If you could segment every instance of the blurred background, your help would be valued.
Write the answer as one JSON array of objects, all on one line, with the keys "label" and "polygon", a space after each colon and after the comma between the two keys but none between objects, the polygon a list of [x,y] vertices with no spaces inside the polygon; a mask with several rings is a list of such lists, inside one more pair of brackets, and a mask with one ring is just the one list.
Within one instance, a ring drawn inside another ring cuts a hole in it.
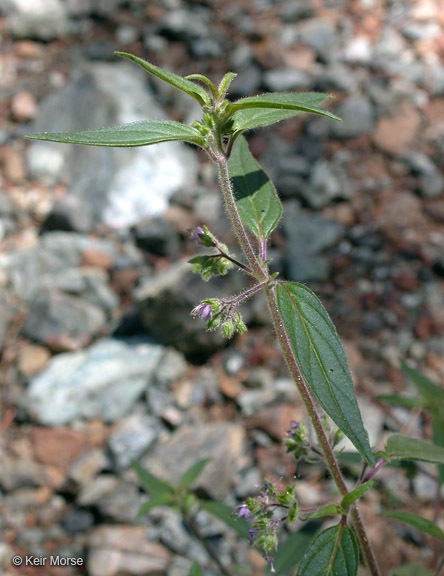
[{"label": "blurred background", "polygon": [[[248,284],[239,272],[206,284],[192,275],[186,260],[197,252],[186,231],[204,223],[226,243],[235,246],[217,192],[214,170],[204,155],[187,145],[171,143],[127,150],[71,146],[23,141],[26,133],[94,128],[149,118],[171,118],[189,123],[200,116],[193,100],[114,56],[114,50],[128,51],[179,74],[204,73],[217,82],[227,70],[238,73],[229,96],[235,98],[267,91],[317,90],[335,95],[326,105],[344,120],[340,123],[307,115],[249,135],[250,147],[274,181],[284,205],[284,219],[270,242],[274,268],[287,278],[308,283],[323,300],[343,339],[372,444],[380,446],[389,430],[429,437],[431,423],[419,413],[384,407],[375,396],[407,389],[399,370],[399,358],[407,359],[437,382],[444,380],[444,355],[444,2],[440,0],[395,1],[233,0],[2,0],[0,7],[0,329],[2,394],[0,492],[4,541],[0,546],[3,574],[118,576],[159,574],[186,576],[192,560],[199,560],[208,576],[219,574],[172,510],[157,509],[139,523],[133,519],[144,498],[128,465],[137,458],[152,472],[173,480],[198,458],[213,457],[199,481],[200,491],[234,506],[257,490],[264,477],[291,481],[296,469],[280,444],[292,419],[304,420],[304,413],[274,340],[262,298],[243,306],[249,332],[227,344],[188,314],[202,298],[236,293]],[[380,497],[376,493],[361,505],[384,571],[405,559],[428,563],[431,553],[415,531],[377,518]],[[381,473],[383,493],[426,515],[433,507],[434,490],[429,476]],[[202,514],[200,525],[227,563],[241,565],[244,574],[263,574],[263,560],[253,551],[241,546],[222,524]],[[332,498],[335,491],[321,466],[297,467],[297,492],[306,507]],[[13,553],[58,554],[86,559],[83,568],[12,568],[10,558]]]}]

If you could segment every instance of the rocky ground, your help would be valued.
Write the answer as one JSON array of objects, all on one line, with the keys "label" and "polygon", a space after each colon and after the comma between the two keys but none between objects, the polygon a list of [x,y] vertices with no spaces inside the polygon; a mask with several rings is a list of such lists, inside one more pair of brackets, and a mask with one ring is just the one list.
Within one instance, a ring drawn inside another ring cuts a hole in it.
[{"label": "rocky ground", "polygon": [[[399,372],[399,357],[406,358],[438,382],[444,377],[444,177],[441,164],[444,151],[444,8],[441,0],[419,0],[414,2],[285,0],[226,1],[142,0],[5,0],[0,7],[0,239],[0,328],[2,388],[2,464],[0,478],[3,535],[0,556],[4,574],[105,576],[155,574],[186,576],[192,559],[200,561],[207,576],[218,574],[174,513],[160,508],[138,523],[133,519],[143,499],[128,464],[136,458],[158,475],[177,478],[196,458],[213,457],[200,481],[200,490],[233,506],[256,490],[264,477],[289,480],[296,470],[280,444],[291,419],[304,419],[302,407],[273,339],[263,300],[250,301],[243,312],[251,330],[227,346],[216,334],[205,334],[198,320],[190,320],[189,311],[202,297],[238,292],[247,280],[235,273],[207,285],[192,275],[186,261],[195,250],[186,230],[205,223],[227,243],[233,243],[218,196],[213,169],[202,155],[181,143],[121,151],[24,142],[25,133],[99,127],[146,118],[172,118],[190,122],[198,116],[192,101],[113,56],[114,49],[135,53],[183,75],[201,71],[217,80],[228,69],[239,73],[231,93],[235,97],[266,91],[323,90],[335,95],[331,109],[344,119],[341,124],[315,117],[298,119],[250,135],[250,145],[276,183],[284,205],[284,221],[272,238],[273,266],[289,279],[307,282],[321,296],[343,338],[371,441],[380,447],[388,430],[430,436],[430,423],[423,415],[385,408],[375,398],[378,394],[403,391],[406,386]],[[431,561],[430,542],[413,531],[377,519],[380,503],[395,498],[411,510],[432,514],[434,490],[429,478],[420,474],[411,482],[400,472],[385,470],[380,474],[383,490],[365,499],[362,508],[385,570],[403,560]],[[248,574],[262,574],[261,557],[239,545],[222,524],[203,514],[199,524],[226,562],[238,562]],[[332,497],[333,489],[320,466],[302,466],[296,479],[301,500],[307,506]],[[12,568],[9,558],[14,554],[61,554],[86,559],[84,568]]]}]

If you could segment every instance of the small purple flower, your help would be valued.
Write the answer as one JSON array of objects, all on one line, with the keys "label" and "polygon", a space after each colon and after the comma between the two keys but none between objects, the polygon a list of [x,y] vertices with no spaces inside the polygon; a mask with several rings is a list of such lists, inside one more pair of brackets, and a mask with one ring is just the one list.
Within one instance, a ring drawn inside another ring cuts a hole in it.
[{"label": "small purple flower", "polygon": [[296,433],[296,431],[299,427],[299,423],[296,421],[292,420],[290,423],[290,428],[287,433],[289,436],[294,437]]},{"label": "small purple flower", "polygon": [[199,315],[204,320],[208,319],[211,320],[213,316],[211,309],[211,304],[205,303],[201,303],[192,309],[191,314],[192,317],[195,317]]},{"label": "small purple flower", "polygon": [[199,244],[202,245],[202,238],[199,236],[204,235],[205,235],[205,232],[202,227],[197,227],[194,231],[190,238],[195,241]]},{"label": "small purple flower", "polygon": [[268,482],[265,482],[260,486],[262,490],[260,494],[262,497],[266,496],[269,490],[270,490],[270,486]]},{"label": "small purple flower", "polygon": [[273,558],[270,556],[265,556],[264,558],[269,565],[270,565],[271,571],[273,573],[277,572],[276,571],[273,564]]},{"label": "small purple flower", "polygon": [[257,533],[258,528],[257,527],[250,530],[249,531],[249,544],[251,545],[253,541],[256,531]]},{"label": "small purple flower", "polygon": [[241,504],[241,505],[235,508],[234,511],[236,511],[238,516],[238,518],[244,518],[247,520],[250,514],[250,510],[249,509],[245,504]]}]

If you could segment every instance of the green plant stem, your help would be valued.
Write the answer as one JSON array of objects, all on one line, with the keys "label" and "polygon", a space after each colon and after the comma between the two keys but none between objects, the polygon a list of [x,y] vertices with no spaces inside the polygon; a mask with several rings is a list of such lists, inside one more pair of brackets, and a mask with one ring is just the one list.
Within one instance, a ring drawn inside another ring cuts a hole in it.
[{"label": "green plant stem", "polygon": [[195,523],[193,518],[189,513],[184,516],[185,523],[189,530],[201,544],[206,551],[209,556],[219,569],[224,576],[230,576],[229,570],[223,565],[218,556],[213,548],[201,534],[198,528]]},{"label": "green plant stem", "polygon": [[[290,373],[294,380],[299,391],[325,457],[327,466],[342,497],[349,493],[333,451],[329,443],[312,397],[301,375],[281,319],[279,315],[274,287],[265,284],[264,289],[274,328]],[[258,281],[262,283],[268,281],[268,269],[262,267],[252,248],[237,209],[228,170],[227,157],[220,152],[213,157],[219,167],[219,177],[224,200],[230,220],[242,249],[248,262]],[[357,504],[355,502],[350,508],[351,519],[367,566],[372,576],[382,576],[368,538],[365,529]]]}]

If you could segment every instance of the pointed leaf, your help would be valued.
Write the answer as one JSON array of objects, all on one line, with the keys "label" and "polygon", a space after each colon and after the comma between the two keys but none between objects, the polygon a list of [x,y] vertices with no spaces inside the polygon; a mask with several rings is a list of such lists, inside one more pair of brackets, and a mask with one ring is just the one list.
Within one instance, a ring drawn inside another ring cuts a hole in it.
[{"label": "pointed leaf", "polygon": [[438,386],[430,379],[420,372],[412,368],[405,362],[401,361],[402,370],[407,379],[413,384],[422,396],[433,403],[437,401],[443,403],[444,401],[444,390]]},{"label": "pointed leaf", "polygon": [[392,512],[383,512],[384,516],[398,520],[417,529],[434,537],[435,538],[444,542],[444,533],[441,528],[431,521],[427,519],[417,515],[405,512],[398,512],[394,511]]},{"label": "pointed leaf", "polygon": [[386,450],[390,458],[394,458],[410,460],[416,460],[441,464],[444,464],[444,447],[439,446],[414,438],[409,437],[399,434],[394,434],[387,439]]},{"label": "pointed leaf", "polygon": [[369,481],[362,484],[352,491],[347,494],[341,501],[341,506],[344,510],[348,510],[351,504],[352,504],[357,500],[363,496],[367,491],[373,487],[374,483],[373,481]]},{"label": "pointed leaf", "polygon": [[271,125],[278,122],[300,115],[302,111],[263,109],[246,109],[246,110],[237,110],[227,124],[227,132],[236,135],[248,130]]},{"label": "pointed leaf", "polygon": [[275,228],[282,216],[282,207],[274,187],[265,173],[250,153],[246,139],[241,136],[235,143],[228,164],[229,173],[232,180],[236,204],[242,221],[253,233],[262,244]]},{"label": "pointed leaf", "polygon": [[192,565],[188,574],[188,576],[204,576],[204,574],[202,570],[197,562],[194,562]]},{"label": "pointed leaf", "polygon": [[411,397],[392,395],[378,395],[377,398],[379,400],[387,403],[394,406],[398,406],[406,408],[423,407],[427,406],[427,402],[423,398],[417,397]]},{"label": "pointed leaf", "polygon": [[[290,535],[283,541],[279,540],[278,548],[273,555],[273,562],[276,573],[283,576],[290,573],[294,575],[294,569],[302,557],[317,530],[317,523],[312,522],[308,524],[301,529]],[[268,564],[265,570],[265,574],[270,574],[270,568]]]},{"label": "pointed leaf", "polygon": [[150,512],[153,508],[161,506],[165,506],[169,505],[174,504],[174,495],[171,493],[166,493],[152,497],[148,501],[143,503],[138,512],[136,516],[136,521],[142,517]]},{"label": "pointed leaf", "polygon": [[210,103],[207,93],[201,86],[197,85],[191,81],[175,74],[162,69],[136,56],[124,52],[116,51],[115,54],[132,61],[137,64],[148,72],[192,97],[198,101],[201,105]]},{"label": "pointed leaf", "polygon": [[[438,411],[432,413],[432,420],[433,440],[435,445],[442,447],[444,447],[444,416],[442,412]],[[438,465],[438,472],[440,484],[444,484],[444,465],[440,464],[442,465]]]},{"label": "pointed leaf", "polygon": [[325,116],[336,120],[340,120],[337,116],[325,110],[318,107],[317,104],[330,97],[331,95],[302,92],[294,92],[292,93],[267,93],[253,97],[246,97],[231,103],[227,107],[227,112],[233,112],[240,110],[251,108],[267,108],[283,110],[296,110],[302,112],[308,112]]},{"label": "pointed leaf", "polygon": [[227,526],[231,528],[242,538],[248,538],[249,526],[247,522],[242,518],[234,518],[232,512],[232,508],[219,501],[207,500],[200,500],[200,507],[224,522]]},{"label": "pointed leaf", "polygon": [[426,570],[423,566],[416,564],[408,564],[410,565],[405,565],[394,569],[389,572],[389,576],[431,576],[430,572]]},{"label": "pointed leaf", "polygon": [[333,516],[339,514],[341,511],[341,507],[337,505],[329,505],[327,506],[310,514],[307,516],[307,520],[313,520],[319,518],[321,518],[327,516]]},{"label": "pointed leaf", "polygon": [[153,475],[142,467],[139,463],[134,462],[130,465],[136,474],[141,487],[149,494],[154,497],[164,498],[168,495],[173,495],[174,491],[172,486],[167,482]]},{"label": "pointed leaf", "polygon": [[26,136],[27,139],[94,146],[117,147],[132,147],[149,145],[169,141],[186,141],[198,145],[202,145],[204,140],[197,130],[190,126],[172,121],[139,121],[133,123],[93,130],[88,130],[72,132],[31,134]]},{"label": "pointed leaf", "polygon": [[374,468],[374,460],[366,432],[364,428],[345,354],[335,328],[327,312],[315,294],[302,284],[285,282],[276,286],[276,293],[279,312],[299,369],[304,380],[325,411],[351,441],[369,465]]},{"label": "pointed leaf", "polygon": [[343,526],[341,534],[341,526],[337,525],[327,529],[320,533],[311,544],[304,556],[298,569],[297,576],[356,576],[358,568],[359,557],[357,544],[353,533],[347,526]]},{"label": "pointed leaf", "polygon": [[189,488],[198,477],[211,459],[209,458],[205,458],[195,463],[191,466],[186,471],[181,478],[178,486],[181,488]]}]

